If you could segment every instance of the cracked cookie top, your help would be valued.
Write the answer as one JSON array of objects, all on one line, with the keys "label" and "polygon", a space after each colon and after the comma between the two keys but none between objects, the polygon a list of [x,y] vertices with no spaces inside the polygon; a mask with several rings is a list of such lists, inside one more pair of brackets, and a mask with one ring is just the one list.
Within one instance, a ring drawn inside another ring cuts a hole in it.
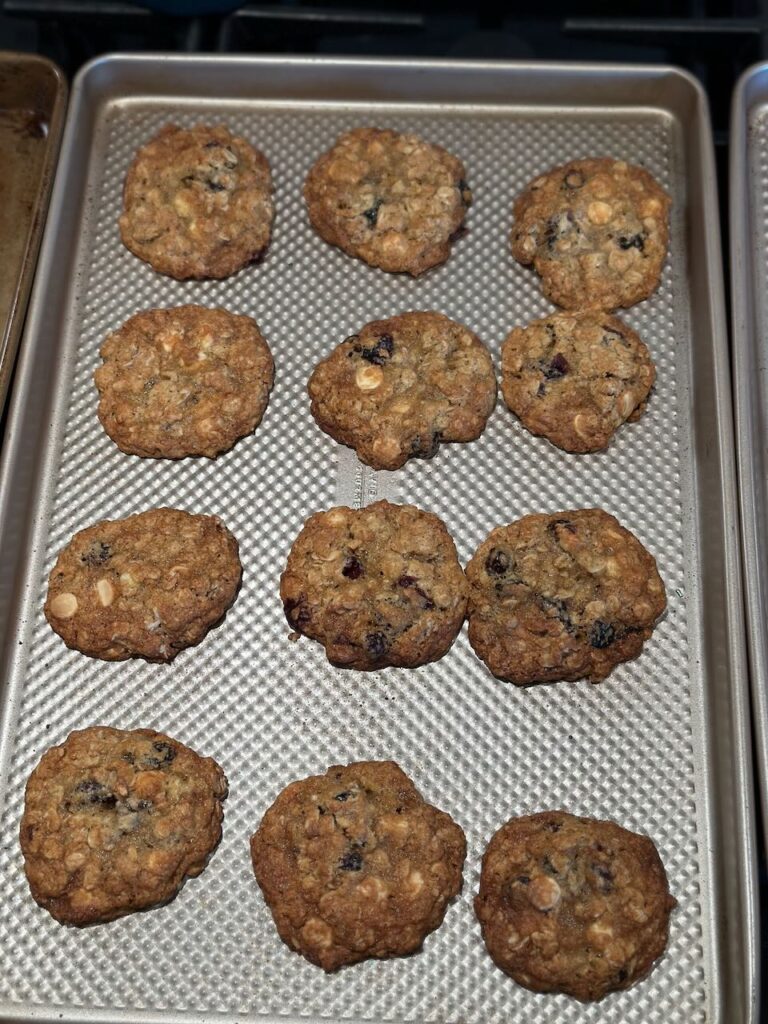
[{"label": "cracked cookie top", "polygon": [[267,344],[253,319],[223,310],[189,305],[167,309],[151,309],[136,314],[106,339],[101,349],[103,363],[95,372],[95,382],[100,394],[98,416],[106,431],[123,452],[148,457],[180,458],[191,455],[215,456],[255,429],[264,414],[274,377],[274,363]]},{"label": "cracked cookie top", "polygon": [[178,279],[226,278],[257,258],[269,243],[274,212],[271,175],[267,159],[244,139],[231,133],[225,126],[198,125],[188,130],[169,123],[138,151],[125,179],[123,212],[119,220],[121,239],[130,251],[150,264],[155,270]]},{"label": "cracked cookie top", "polygon": [[495,528],[477,550],[465,569],[470,588],[468,613],[470,644],[496,677],[518,685],[587,678],[592,682],[602,681],[617,664],[637,657],[666,606],[665,590],[654,559],[636,537],[600,508],[529,515],[509,525]]},{"label": "cracked cookie top", "polygon": [[119,660],[138,655],[152,661],[170,661],[182,649],[197,644],[234,601],[241,575],[237,541],[218,518],[162,507],[114,521],[103,521],[76,533],[60,554],[50,575],[44,611],[48,622],[69,647],[103,660]]},{"label": "cracked cookie top", "polygon": [[509,820],[492,838],[483,858],[479,892],[474,902],[487,948],[496,965],[522,985],[537,992],[563,992],[584,1001],[598,1000],[611,991],[627,988],[646,975],[667,945],[670,912],[677,903],[669,893],[665,871],[653,841],[610,822],[578,817],[562,811],[548,811]]},{"label": "cracked cookie top", "polygon": [[442,441],[470,441],[479,437],[495,404],[497,384],[490,353],[473,332],[438,312],[406,312],[391,318],[366,324],[359,332],[343,342],[315,367],[308,385],[313,416],[322,429],[338,441],[353,448],[361,460],[376,469],[394,470],[402,467],[410,457],[433,457]]},{"label": "cracked cookie top", "polygon": [[337,666],[366,670],[395,666],[413,667],[437,660],[447,652],[461,628],[466,609],[467,585],[453,542],[440,518],[412,506],[379,501],[360,510],[338,507],[310,516],[293,545],[279,587],[287,620],[296,631],[322,643],[329,660]]},{"label": "cracked cookie top", "polygon": [[310,221],[323,239],[371,265],[389,271],[417,275],[449,258],[453,237],[461,226],[472,199],[463,164],[440,146],[426,142],[416,135],[375,128],[359,128],[341,135],[330,150],[317,159],[307,176],[304,191]]},{"label": "cracked cookie top", "polygon": [[463,832],[448,814],[425,802],[407,775],[393,762],[364,762],[329,768],[325,774],[290,783],[268,810],[250,843],[254,871],[281,938],[288,946],[327,971],[366,959],[405,955],[419,950],[426,935],[441,925],[448,903],[460,891],[466,844]]},{"label": "cracked cookie top", "polygon": [[647,297],[657,288],[667,251],[670,199],[646,169],[607,157],[575,160],[551,170],[531,181],[515,200],[511,241],[513,256],[523,264],[532,264],[542,280],[543,291],[550,300],[567,309],[628,307]]},{"label": "cracked cookie top", "polygon": [[212,758],[203,757],[167,735],[145,729],[126,731],[102,726],[72,732],[62,745],[47,750],[27,782],[20,837],[27,876],[34,899],[61,923],[82,926],[106,921],[168,901],[177,893],[186,878],[200,874],[221,836],[222,805],[228,789],[224,773]]},{"label": "cracked cookie top", "polygon": [[642,414],[655,377],[655,368],[647,348],[637,334],[616,317],[598,310],[589,310],[581,312],[558,313],[513,330],[502,344],[502,394],[507,405],[532,433],[543,436],[565,451],[580,453],[597,451],[606,447],[616,429],[624,422],[637,420]]}]

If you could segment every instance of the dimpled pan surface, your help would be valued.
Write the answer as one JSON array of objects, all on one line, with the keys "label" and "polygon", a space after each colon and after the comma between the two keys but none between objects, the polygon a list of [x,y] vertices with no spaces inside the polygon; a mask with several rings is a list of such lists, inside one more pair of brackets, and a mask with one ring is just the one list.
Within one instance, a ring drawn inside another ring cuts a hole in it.
[{"label": "dimpled pan surface", "polygon": [[[752,1020],[756,1003],[750,773],[729,392],[711,143],[705,100],[693,80],[675,69],[298,59],[170,58],[109,57],[86,68],[76,86],[3,465],[2,602],[4,706],[0,753],[0,1008],[10,1018],[207,1021],[211,1019],[502,1022],[738,1022]],[[311,420],[305,383],[318,358],[364,323],[408,309],[436,309],[466,324],[488,343],[498,367],[500,342],[512,326],[548,312],[535,275],[513,262],[508,244],[513,196],[535,174],[573,157],[607,153],[646,165],[672,196],[671,251],[659,292],[623,315],[650,345],[659,381],[643,419],[621,431],[606,453],[572,457],[527,434],[500,402],[479,442],[443,447],[435,458],[390,474],[366,471]],[[491,678],[462,635],[444,660],[421,669],[362,674],[332,669],[318,644],[289,641],[277,584],[291,543],[308,514],[340,501],[360,505],[386,495],[439,513],[456,541],[462,564],[492,527],[530,512],[599,505],[620,518],[658,558],[670,606],[639,661],[619,667],[606,682],[517,689]],[[343,761],[397,759],[428,800],[449,812],[467,831],[468,850],[463,891],[418,956],[357,966],[328,977],[282,945],[251,873],[247,838],[285,784]],[[206,870],[168,906],[90,930],[61,929],[29,896],[16,839],[26,777],[44,750],[75,728],[95,723],[161,729],[222,763],[230,782],[222,843]],[[472,908],[484,844],[509,816],[562,807],[650,834],[660,850],[676,900],[668,951],[647,981],[590,1007],[561,996],[534,996],[497,970],[485,952]],[[221,516],[241,542],[243,589],[223,625],[168,666],[94,661],[65,648],[41,616],[46,577],[59,548],[82,525],[164,504]],[[255,316],[274,352],[277,381],[261,427],[217,460],[150,461],[121,454],[98,425],[93,377],[103,336],[139,309],[194,301]],[[277,212],[273,241],[263,262],[221,282],[181,283],[156,274],[121,246],[117,229],[123,179],[136,148],[167,122],[224,122],[263,149],[274,168]],[[449,262],[416,280],[375,270],[324,244],[308,225],[300,191],[310,163],[346,128],[370,124],[420,133],[461,157],[476,199]]]}]

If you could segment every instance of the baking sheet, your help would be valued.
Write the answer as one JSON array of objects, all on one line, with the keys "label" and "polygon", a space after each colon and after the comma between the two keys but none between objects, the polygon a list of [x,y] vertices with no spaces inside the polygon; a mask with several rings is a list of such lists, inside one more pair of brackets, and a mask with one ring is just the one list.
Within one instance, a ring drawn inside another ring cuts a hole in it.
[{"label": "baking sheet", "polygon": [[3,268],[0,277],[0,414],[3,409],[23,324],[48,204],[64,121],[67,87],[61,70],[48,59],[28,54],[0,51],[0,151],[3,155],[3,173],[0,185],[0,262]]},{"label": "baking sheet", "polygon": [[[764,827],[768,805],[768,312],[765,293],[768,282],[768,235],[765,228],[768,215],[768,64],[748,68],[738,83],[733,97],[731,132],[730,196],[734,387],[744,563],[744,585],[756,753],[761,786]],[[768,849],[768,831],[762,838]]]},{"label": "baking sheet", "polygon": [[[686,74],[669,68],[302,59],[119,57],[94,62],[76,84],[0,480],[4,714],[0,736],[0,907],[0,1011],[7,1016],[102,1020],[304,1019],[464,1021],[742,1022],[756,1013],[754,880],[749,750],[728,373],[711,140],[704,94]],[[507,242],[513,196],[536,173],[572,157],[605,153],[646,165],[673,195],[671,254],[659,292],[625,314],[655,355],[659,380],[645,416],[599,455],[570,456],[527,434],[500,402],[479,442],[442,447],[437,457],[392,474],[370,472],[314,426],[305,385],[317,358],[368,320],[414,308],[437,309],[476,330],[495,356],[508,329],[548,311],[534,274],[514,263]],[[277,584],[290,545],[306,516],[339,500],[365,503],[383,495],[418,504],[444,517],[464,563],[491,527],[527,513],[601,504],[657,554],[670,608],[638,661],[619,668],[600,687],[582,683],[517,690],[492,678],[470,650],[465,633],[435,666],[362,675],[332,668],[311,641],[289,642]],[[416,957],[361,964],[329,978],[282,945],[251,874],[247,842],[265,809],[288,781],[348,760],[390,757],[398,760],[427,798],[451,813],[466,831],[469,846],[463,893]],[[205,872],[166,907],[83,932],[61,928],[29,899],[16,838],[26,776],[44,750],[77,726],[157,727],[220,761],[230,780],[222,843]],[[653,836],[678,900],[667,953],[647,982],[593,1006],[525,991],[496,969],[486,954],[471,907],[485,842],[508,817],[549,807],[610,819]],[[76,528],[162,504],[220,515],[241,541],[244,587],[221,628],[167,666],[93,661],[65,648],[41,617],[45,580],[57,552]],[[257,433],[217,460],[151,461],[120,454],[98,425],[92,376],[103,336],[140,308],[193,301],[255,315],[274,352],[277,372],[271,403]],[[273,163],[277,209],[273,242],[263,263],[222,282],[177,282],[156,274],[121,247],[117,227],[122,179],[136,148],[169,119],[185,125],[220,120],[256,143]],[[363,123],[419,132],[462,157],[475,198],[466,233],[445,265],[416,280],[383,274],[325,245],[310,229],[300,194],[306,169],[340,131]]]}]

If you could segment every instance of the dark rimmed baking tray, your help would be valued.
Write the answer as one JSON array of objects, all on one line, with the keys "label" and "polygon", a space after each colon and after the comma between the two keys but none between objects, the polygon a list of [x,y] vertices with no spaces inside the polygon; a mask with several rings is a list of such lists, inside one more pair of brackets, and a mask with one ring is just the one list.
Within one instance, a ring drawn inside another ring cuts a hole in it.
[{"label": "dark rimmed baking tray", "polygon": [[0,150],[3,154],[2,201],[0,205],[0,351],[0,414],[4,405],[23,325],[57,159],[66,109],[67,86],[61,70],[49,60],[35,55],[0,50]]},{"label": "dark rimmed baking tray", "polygon": [[[744,1022],[756,1019],[757,992],[751,770],[729,378],[712,146],[706,100],[694,79],[673,68],[295,58],[120,57],[91,63],[76,83],[10,421],[0,487],[2,676],[0,864],[0,1013],[20,1018],[112,1020],[309,1019],[472,1021]],[[391,474],[370,473],[317,429],[309,414],[305,380],[318,357],[366,321],[409,308],[436,308],[470,325],[495,353],[510,326],[546,311],[535,275],[514,263],[507,247],[513,196],[532,175],[569,157],[608,152],[646,165],[673,194],[671,252],[659,292],[624,315],[648,342],[658,366],[658,383],[647,412],[599,455],[572,457],[529,435],[500,404],[482,438]],[[384,494],[437,511],[449,525],[463,561],[492,526],[531,511],[601,505],[630,527],[659,559],[670,608],[639,660],[616,670],[608,681],[517,690],[491,678],[462,637],[436,665],[364,675],[332,669],[315,643],[290,643],[276,587],[288,548],[306,515],[341,498],[360,505]],[[281,945],[251,874],[246,840],[275,794],[289,781],[347,759],[396,758],[428,798],[453,814],[466,830],[469,848],[463,893],[417,957],[359,965],[329,978]],[[169,906],[84,932],[59,928],[28,896],[16,838],[25,778],[43,750],[73,728],[96,722],[161,728],[220,760],[231,782],[222,844],[205,871]],[[648,980],[595,1006],[529,993],[499,973],[485,953],[471,907],[483,844],[508,816],[551,806],[615,820],[655,838],[678,900],[668,952]],[[64,648],[40,614],[47,570],[67,536],[88,522],[166,503],[221,515],[242,542],[244,587],[221,628],[169,666],[96,662]],[[137,308],[183,302],[221,303],[257,317],[276,356],[276,387],[260,430],[215,461],[143,461],[119,453],[97,424],[92,376],[102,336]],[[273,163],[278,213],[266,260],[223,282],[181,283],[159,276],[121,247],[116,226],[123,175],[137,146],[171,118],[185,124],[221,119],[260,145]],[[466,163],[475,201],[450,261],[417,280],[383,274],[323,244],[307,225],[301,183],[311,162],[343,128],[366,123],[417,131],[456,152]]]},{"label": "dark rimmed baking tray", "polygon": [[733,377],[742,533],[745,602],[755,740],[762,794],[763,822],[768,822],[768,309],[766,293],[768,278],[768,63],[748,68],[737,83],[732,104],[730,166],[730,223],[733,344]]}]

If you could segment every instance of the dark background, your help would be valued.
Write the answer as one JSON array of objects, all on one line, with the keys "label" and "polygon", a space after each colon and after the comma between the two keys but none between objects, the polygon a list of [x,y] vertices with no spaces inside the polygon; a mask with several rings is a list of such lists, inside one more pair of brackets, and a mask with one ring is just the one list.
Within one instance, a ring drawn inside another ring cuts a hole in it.
[{"label": "dark background", "polygon": [[[709,97],[717,158],[726,289],[728,295],[728,147],[730,104],[735,82],[742,71],[755,62],[768,60],[768,0],[625,0],[621,3],[554,2],[499,0],[469,0],[463,5],[435,0],[335,0],[332,6],[310,0],[238,5],[232,0],[150,0],[145,4],[108,0],[0,0],[0,48],[40,53],[56,61],[70,80],[86,60],[107,52],[146,51],[264,53],[606,61],[667,63],[685,67],[700,80]],[[762,918],[768,921],[768,887],[761,824],[757,822]],[[768,943],[762,939],[763,988],[768,988]],[[760,1017],[768,1022],[768,1005]]]}]

